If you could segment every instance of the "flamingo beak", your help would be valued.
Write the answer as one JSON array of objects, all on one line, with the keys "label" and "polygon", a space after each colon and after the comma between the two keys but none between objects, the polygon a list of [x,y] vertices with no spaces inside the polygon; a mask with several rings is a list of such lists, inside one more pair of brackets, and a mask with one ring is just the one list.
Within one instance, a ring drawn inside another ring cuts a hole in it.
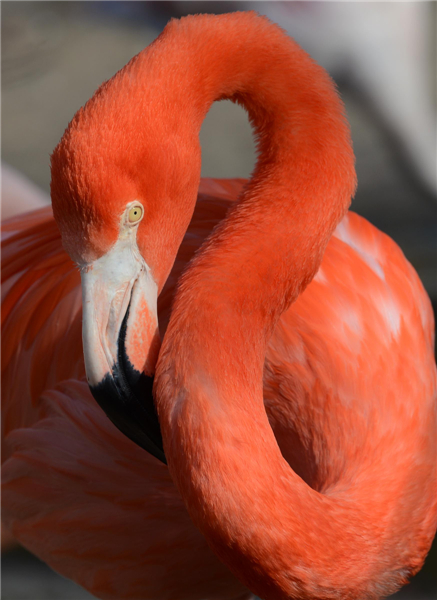
[{"label": "flamingo beak", "polygon": [[160,346],[157,315],[157,286],[147,265],[139,253],[135,237],[129,232],[121,236],[108,253],[85,267],[81,272],[83,304],[83,344],[87,379],[93,396],[110,419],[126,436],[166,464],[160,428],[152,396],[153,374]]}]

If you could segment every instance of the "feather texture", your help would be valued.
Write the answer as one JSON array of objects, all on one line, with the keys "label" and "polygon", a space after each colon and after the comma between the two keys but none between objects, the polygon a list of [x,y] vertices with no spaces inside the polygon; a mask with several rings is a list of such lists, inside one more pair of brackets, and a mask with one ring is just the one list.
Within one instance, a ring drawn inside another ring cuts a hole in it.
[{"label": "feather texture", "polygon": [[[3,516],[18,540],[62,574],[73,579],[101,598],[236,598],[249,593],[213,555],[201,534],[194,528],[165,466],[125,438],[95,404],[86,386],[81,343],[81,297],[78,271],[65,253],[49,207],[11,220],[3,224],[3,278],[8,290],[3,302],[3,425],[6,437],[3,472]],[[372,478],[379,444],[390,434],[399,413],[406,413],[403,441],[391,459],[394,474],[409,455],[408,427],[412,420],[423,430],[423,444],[433,451],[409,458],[409,471],[415,470],[414,485],[409,491],[419,506],[427,490],[435,490],[435,483],[420,481],[421,462],[434,458],[436,439],[429,439],[422,420],[435,414],[436,381],[426,376],[433,371],[433,320],[430,304],[418,278],[395,243],[362,218],[349,212],[336,230],[327,247],[321,267],[311,284],[279,321],[269,345],[264,368],[265,409],[283,454],[294,470],[314,489],[327,493],[339,481],[354,478],[353,463],[344,458],[352,453],[369,457],[368,477]],[[169,317],[175,286],[186,264],[242,191],[244,180],[202,180],[194,216],[175,261],[174,268],[160,297],[159,314],[163,334]],[[427,545],[433,513],[424,522],[417,511],[422,538],[412,544]],[[403,401],[396,390],[408,390],[408,402]],[[407,475],[393,485],[409,486]],[[378,407],[384,405],[384,420],[378,419]]]}]

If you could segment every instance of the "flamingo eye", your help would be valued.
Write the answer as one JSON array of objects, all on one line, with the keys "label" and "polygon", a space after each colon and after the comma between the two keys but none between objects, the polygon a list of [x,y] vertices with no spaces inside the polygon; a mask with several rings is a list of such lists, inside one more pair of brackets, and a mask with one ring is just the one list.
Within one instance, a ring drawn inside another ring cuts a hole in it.
[{"label": "flamingo eye", "polygon": [[129,222],[133,224],[138,222],[142,219],[144,211],[142,206],[138,204],[136,204],[130,208],[128,214],[128,218]]}]

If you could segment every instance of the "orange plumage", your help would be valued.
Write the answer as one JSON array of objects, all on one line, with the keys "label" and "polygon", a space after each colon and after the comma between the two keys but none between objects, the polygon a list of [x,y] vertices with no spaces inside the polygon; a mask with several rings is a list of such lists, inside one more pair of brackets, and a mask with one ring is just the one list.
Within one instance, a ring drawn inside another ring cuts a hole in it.
[{"label": "orange plumage", "polygon": [[[50,208],[12,219],[4,225],[3,272],[6,293],[2,306],[4,415],[3,515],[17,539],[52,566],[102,598],[244,598],[251,591],[266,599],[378,598],[393,592],[420,568],[436,529],[436,373],[433,355],[433,319],[430,303],[416,274],[394,242],[347,208],[355,186],[353,156],[342,106],[327,75],[278,28],[251,12],[191,17],[170,24],[161,36],[101,89],[71,123],[52,158],[52,202],[65,249],[79,265],[81,275],[63,249]],[[229,97],[244,104],[257,131],[260,155],[252,180],[203,180],[198,188],[200,158],[197,135],[203,116],[214,99]],[[160,455],[159,437],[140,411],[128,415],[126,405],[136,412],[138,345],[145,344],[143,371],[157,359],[140,332],[155,329],[152,290],[160,291],[158,315],[163,344],[156,369],[154,393],[169,469],[117,431],[91,397],[85,378],[101,404],[101,383],[115,381],[111,394],[126,394],[124,403],[107,406],[108,415],[123,431]],[[133,202],[145,210],[141,223],[130,223],[127,211]],[[81,313],[80,276],[84,286],[84,349],[80,339]],[[131,270],[130,282],[122,280],[124,265]]]}]

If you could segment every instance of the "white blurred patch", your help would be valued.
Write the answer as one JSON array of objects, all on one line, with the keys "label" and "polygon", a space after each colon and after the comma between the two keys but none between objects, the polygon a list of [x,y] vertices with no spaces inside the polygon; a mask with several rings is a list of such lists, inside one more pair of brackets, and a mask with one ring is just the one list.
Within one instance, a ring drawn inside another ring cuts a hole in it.
[{"label": "white blurred patch", "polygon": [[385,281],[385,275],[383,269],[376,256],[376,248],[372,249],[374,253],[373,254],[365,247],[359,244],[359,240],[351,234],[349,226],[349,220],[347,215],[346,215],[336,229],[334,233],[335,236],[352,248],[369,267],[381,280]]},{"label": "white blurred patch", "polygon": [[362,328],[361,319],[357,311],[351,307],[347,307],[341,314],[341,319],[346,326],[347,326],[349,330],[358,336],[361,336],[362,332]]},{"label": "white blurred patch", "polygon": [[320,266],[313,280],[321,284],[326,284],[329,282],[328,281],[325,275],[321,266]]},{"label": "white blurred patch", "polygon": [[393,336],[397,336],[399,333],[401,318],[401,313],[390,292],[385,293],[387,294],[379,294],[379,296],[374,298],[374,305],[384,320],[387,326],[389,331]]}]

